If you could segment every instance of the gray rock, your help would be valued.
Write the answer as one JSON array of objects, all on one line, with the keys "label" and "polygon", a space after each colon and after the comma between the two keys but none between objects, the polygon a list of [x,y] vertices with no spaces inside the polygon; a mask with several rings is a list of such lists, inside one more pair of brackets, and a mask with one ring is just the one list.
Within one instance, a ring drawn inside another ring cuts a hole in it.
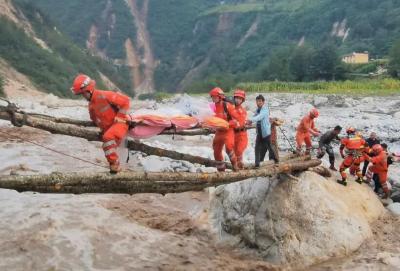
[{"label": "gray rock", "polygon": [[365,97],[367,98],[363,98],[361,101],[362,105],[363,104],[373,103],[374,101],[375,100],[371,97]]},{"label": "gray rock", "polygon": [[314,96],[313,104],[314,106],[319,107],[325,105],[328,101],[329,99],[327,97],[323,96],[316,96],[315,98]]},{"label": "gray rock", "polygon": [[388,209],[394,214],[398,216],[400,216],[400,203],[398,202],[390,204],[387,206],[387,210]]},{"label": "gray rock", "polygon": [[400,202],[400,191],[396,191],[392,193],[391,198],[393,201],[394,202]]},{"label": "gray rock", "polygon": [[353,252],[368,238],[372,236],[370,224],[379,218],[385,211],[380,202],[369,187],[352,182],[347,187],[339,186],[334,180],[328,180],[312,172],[304,172],[298,178],[288,175],[283,175],[278,179],[258,178],[218,187],[211,199],[210,206],[210,220],[212,228],[218,236],[220,241],[251,249],[255,249],[268,261],[278,264],[303,267],[328,259],[331,255],[344,256]]},{"label": "gray rock", "polygon": [[185,167],[191,169],[189,168],[193,167],[193,164],[187,161],[181,161],[182,165]]},{"label": "gray rock", "polygon": [[400,111],[395,113],[393,115],[394,118],[400,119]]}]

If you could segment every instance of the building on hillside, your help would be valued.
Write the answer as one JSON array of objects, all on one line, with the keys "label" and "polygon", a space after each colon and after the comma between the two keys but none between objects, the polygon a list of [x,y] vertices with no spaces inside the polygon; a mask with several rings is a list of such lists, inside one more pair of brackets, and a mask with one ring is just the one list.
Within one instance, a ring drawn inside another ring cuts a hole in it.
[{"label": "building on hillside", "polygon": [[345,55],[342,57],[342,61],[349,64],[364,64],[369,62],[369,54],[368,52],[360,53],[353,52],[353,53]]}]

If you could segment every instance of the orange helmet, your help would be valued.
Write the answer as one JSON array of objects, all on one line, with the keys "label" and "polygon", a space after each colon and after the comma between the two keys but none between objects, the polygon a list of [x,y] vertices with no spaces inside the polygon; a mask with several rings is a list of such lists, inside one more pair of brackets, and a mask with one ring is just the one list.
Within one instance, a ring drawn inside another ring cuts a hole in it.
[{"label": "orange helmet", "polygon": [[377,154],[381,153],[383,151],[383,147],[379,144],[376,144],[372,146],[373,153],[374,152]]},{"label": "orange helmet", "polygon": [[356,129],[354,127],[350,127],[346,129],[346,133],[349,134],[355,134],[356,133]]},{"label": "orange helmet", "polygon": [[215,88],[213,88],[209,93],[209,94],[211,97],[215,96],[223,98],[225,96],[224,92],[221,88],[217,87]]},{"label": "orange helmet", "polygon": [[240,89],[236,89],[233,96],[235,97],[239,97],[243,99],[243,102],[246,98],[246,95],[245,91],[244,91]]},{"label": "orange helmet", "polygon": [[81,94],[86,91],[93,92],[96,84],[97,83],[88,76],[83,74],[80,74],[75,77],[71,90],[75,95]]},{"label": "orange helmet", "polygon": [[309,112],[310,116],[313,116],[314,118],[318,118],[319,114],[319,111],[315,108],[314,108]]}]

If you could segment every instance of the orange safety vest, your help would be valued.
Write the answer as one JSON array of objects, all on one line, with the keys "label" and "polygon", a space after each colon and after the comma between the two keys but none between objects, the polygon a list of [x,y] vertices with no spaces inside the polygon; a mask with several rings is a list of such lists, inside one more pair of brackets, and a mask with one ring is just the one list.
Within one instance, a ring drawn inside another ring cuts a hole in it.
[{"label": "orange safety vest", "polygon": [[371,161],[373,164],[377,173],[382,172],[387,172],[388,170],[387,156],[385,152],[386,151],[382,151],[382,152],[378,154],[378,155],[371,158]]},{"label": "orange safety vest", "polygon": [[103,131],[108,130],[114,123],[115,116],[126,120],[130,105],[130,98],[123,94],[111,91],[94,90],[88,106],[91,120]]},{"label": "orange safety vest", "polygon": [[302,133],[308,133],[310,129],[313,130],[318,131],[315,128],[314,119],[309,116],[311,115],[304,116],[297,128],[297,132]]},{"label": "orange safety vest", "polygon": [[247,116],[247,112],[240,104],[239,106],[235,106],[235,110],[237,119],[237,123],[234,124],[233,128],[238,129],[244,129],[246,124]]},{"label": "orange safety vest", "polygon": [[343,138],[341,141],[342,146],[351,151],[354,150],[359,150],[364,148],[366,144],[366,142],[363,138],[357,137],[345,137],[347,138]]}]

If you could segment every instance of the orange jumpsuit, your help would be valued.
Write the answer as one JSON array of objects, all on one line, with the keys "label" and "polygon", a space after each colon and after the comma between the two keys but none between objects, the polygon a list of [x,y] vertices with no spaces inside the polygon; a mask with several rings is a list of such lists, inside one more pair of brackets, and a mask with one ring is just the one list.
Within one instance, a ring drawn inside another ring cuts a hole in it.
[{"label": "orange jumpsuit", "polygon": [[247,111],[240,105],[235,105],[235,110],[237,114],[237,122],[233,123],[234,130],[235,134],[234,147],[236,158],[237,158],[238,166],[241,170],[243,167],[243,153],[247,147],[248,143],[248,136],[247,131],[245,126],[247,118]]},{"label": "orange jumpsuit", "polygon": [[367,179],[372,179],[373,173],[378,174],[379,178],[379,181],[381,184],[384,192],[387,193],[391,190],[391,186],[389,182],[387,182],[388,166],[387,159],[387,155],[385,151],[382,151],[376,156],[370,158],[366,157],[373,165],[369,166],[367,173]]},{"label": "orange jumpsuit", "polygon": [[303,143],[307,144],[306,145],[306,152],[309,153],[312,147],[311,136],[311,134],[316,135],[319,133],[319,130],[315,128],[314,119],[309,116],[311,115],[304,116],[297,128],[296,136],[297,150],[301,151]]},{"label": "orange jumpsuit", "polygon": [[[214,156],[215,160],[220,162],[217,166],[218,171],[225,171],[225,166],[223,154],[223,148],[225,145],[225,150],[228,155],[233,167],[237,169],[237,160],[234,149],[234,142],[235,136],[234,134],[233,123],[237,122],[238,117],[234,106],[230,103],[224,102],[222,101],[215,104],[216,108],[215,109],[215,116],[225,120],[230,123],[230,128],[227,130],[217,130],[214,137],[213,144]],[[227,112],[225,112],[224,103],[226,103]]]},{"label": "orange jumpsuit", "polygon": [[118,156],[116,149],[127,134],[128,128],[128,124],[125,122],[115,122],[116,117],[122,120],[127,120],[127,116],[130,106],[130,98],[127,96],[120,93],[109,91],[94,90],[91,98],[89,102],[89,112],[91,120],[101,129],[103,136],[102,135],[103,143],[103,149],[107,159],[110,164],[114,164],[119,163]]},{"label": "orange jumpsuit", "polygon": [[[363,155],[363,152],[367,144],[365,140],[360,137],[356,136],[354,137],[346,137],[341,140],[340,153],[344,159],[341,164],[339,170],[344,182],[347,178],[347,174],[345,172],[346,168],[351,168],[351,172],[357,175],[360,180],[362,177],[362,173],[360,170],[360,163],[364,161],[365,159]],[[344,155],[344,150],[346,148],[347,156]]]}]

